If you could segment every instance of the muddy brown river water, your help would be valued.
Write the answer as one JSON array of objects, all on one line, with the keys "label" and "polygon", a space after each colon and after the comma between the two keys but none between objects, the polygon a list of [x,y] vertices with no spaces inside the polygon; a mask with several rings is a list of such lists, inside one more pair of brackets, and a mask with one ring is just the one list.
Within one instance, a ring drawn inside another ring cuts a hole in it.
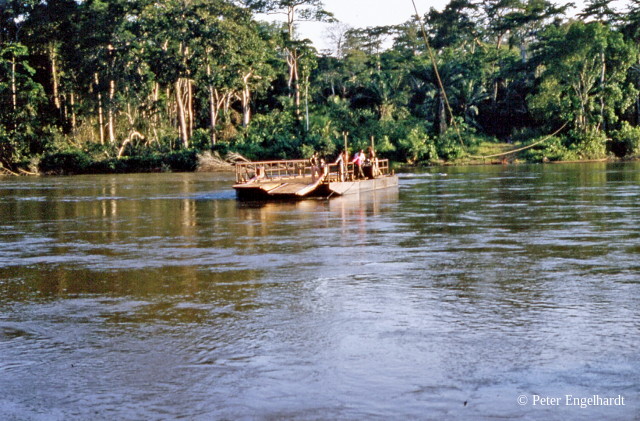
[{"label": "muddy brown river water", "polygon": [[238,203],[231,188],[232,174],[144,174],[0,179],[0,419],[7,420],[223,420],[256,419],[330,420],[398,419],[527,420],[640,420],[640,163],[439,168],[401,175],[399,188],[361,196],[286,203]]}]

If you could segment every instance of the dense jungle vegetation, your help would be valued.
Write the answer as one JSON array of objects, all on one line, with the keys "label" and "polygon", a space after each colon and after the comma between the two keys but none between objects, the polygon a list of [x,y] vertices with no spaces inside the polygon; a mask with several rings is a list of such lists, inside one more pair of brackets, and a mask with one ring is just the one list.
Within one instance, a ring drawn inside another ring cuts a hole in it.
[{"label": "dense jungle vegetation", "polygon": [[[535,147],[522,152],[520,158],[530,161],[594,159],[640,155],[640,0],[628,0],[624,10],[614,10],[611,0],[589,0],[579,14],[567,15],[570,5],[541,0],[452,0],[441,12],[431,8],[423,17],[428,45],[416,18],[392,27],[352,28],[335,21],[320,0],[0,0],[0,164],[10,170],[26,169],[59,172],[153,171],[161,169],[193,170],[197,154],[205,150],[234,151],[252,159],[305,157],[317,150],[331,158],[339,152],[345,131],[353,148],[364,147],[374,137],[379,154],[399,162],[420,163],[451,161],[477,154],[495,142],[515,147],[546,139]],[[333,22],[327,35],[333,46],[331,51],[315,51],[310,41],[297,38],[296,25],[305,20]],[[266,13],[281,13],[285,23],[277,24],[257,20]]]}]

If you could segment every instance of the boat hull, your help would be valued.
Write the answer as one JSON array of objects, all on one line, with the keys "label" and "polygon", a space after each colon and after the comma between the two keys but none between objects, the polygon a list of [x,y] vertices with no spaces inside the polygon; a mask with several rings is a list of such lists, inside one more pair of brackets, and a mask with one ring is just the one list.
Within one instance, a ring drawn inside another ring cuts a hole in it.
[{"label": "boat hull", "polygon": [[326,197],[350,195],[354,195],[360,193],[390,188],[398,186],[398,178],[396,174],[376,178],[341,182],[326,182],[319,184],[313,189],[300,194],[293,193],[287,194],[278,193],[276,188],[266,188],[259,183],[235,185],[236,195],[239,200],[297,200],[312,197]]},{"label": "boat hull", "polygon": [[390,175],[388,176],[370,179],[360,180],[345,182],[330,182],[323,185],[328,189],[329,194],[342,195],[358,194],[361,192],[373,191],[398,186],[398,179],[397,175]]}]

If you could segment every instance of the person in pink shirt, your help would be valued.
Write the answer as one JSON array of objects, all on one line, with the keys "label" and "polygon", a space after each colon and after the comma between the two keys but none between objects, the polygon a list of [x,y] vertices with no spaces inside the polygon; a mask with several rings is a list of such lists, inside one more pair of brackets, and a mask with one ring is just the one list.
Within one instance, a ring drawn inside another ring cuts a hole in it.
[{"label": "person in pink shirt", "polygon": [[366,158],[366,157],[363,150],[361,150],[355,154],[351,162],[355,164],[357,168],[357,178],[364,178],[364,174],[362,168],[362,166]]}]

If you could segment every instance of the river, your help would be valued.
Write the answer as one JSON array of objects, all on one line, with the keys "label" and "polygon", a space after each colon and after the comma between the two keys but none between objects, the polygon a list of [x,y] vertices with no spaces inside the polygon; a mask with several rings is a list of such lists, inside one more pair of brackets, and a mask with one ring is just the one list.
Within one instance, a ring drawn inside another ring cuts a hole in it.
[{"label": "river", "polygon": [[358,196],[286,203],[237,203],[229,174],[156,174],[21,178],[0,179],[0,420],[272,419],[317,420],[463,419],[640,420],[640,163],[449,167],[400,174],[400,188]]}]

